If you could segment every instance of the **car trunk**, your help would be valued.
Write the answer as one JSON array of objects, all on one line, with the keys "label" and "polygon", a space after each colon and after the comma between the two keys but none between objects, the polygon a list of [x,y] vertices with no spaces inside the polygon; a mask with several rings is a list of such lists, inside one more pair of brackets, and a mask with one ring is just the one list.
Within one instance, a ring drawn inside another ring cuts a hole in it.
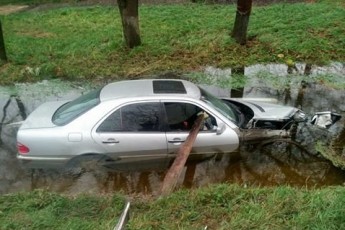
[{"label": "car trunk", "polygon": [[44,128],[48,128],[56,126],[52,121],[52,117],[56,110],[61,106],[67,102],[68,101],[56,101],[54,102],[48,102],[43,104],[31,113],[23,123],[20,128],[21,129],[29,129]]}]

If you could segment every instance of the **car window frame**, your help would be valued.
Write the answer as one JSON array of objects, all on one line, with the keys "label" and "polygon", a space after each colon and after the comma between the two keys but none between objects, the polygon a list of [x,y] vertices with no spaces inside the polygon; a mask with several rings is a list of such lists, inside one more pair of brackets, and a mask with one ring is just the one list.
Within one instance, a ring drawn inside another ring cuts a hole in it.
[{"label": "car window frame", "polygon": [[[180,130],[182,131],[174,130],[170,130],[168,122],[168,118],[164,103],[177,103],[190,104],[199,107],[202,111],[206,112],[209,116],[212,116],[215,120],[217,124],[216,126],[217,126],[221,123],[222,123],[221,119],[220,119],[206,108],[203,106],[193,101],[181,100],[174,100],[169,99],[165,100],[161,100],[162,110],[163,108],[164,118],[165,124],[164,129],[166,133],[171,133],[175,132],[184,133],[188,133],[190,132],[190,128],[189,130]],[[200,130],[200,133],[212,133],[216,132],[216,129],[212,129],[208,130]]]},{"label": "car window frame", "polygon": [[[237,126],[239,126],[239,118],[237,113],[235,109],[231,106],[224,102],[219,98],[209,92],[201,87],[198,87],[200,91],[201,95],[201,100],[203,101],[214,109],[218,111],[217,112],[221,113],[225,118],[229,120]],[[227,110],[232,114],[230,114],[225,110]]]},{"label": "car window frame", "polygon": [[[164,127],[165,123],[163,114],[162,105],[159,100],[147,100],[143,101],[133,101],[125,103],[122,104],[117,106],[106,114],[96,125],[94,129],[94,132],[99,134],[104,133],[155,133],[164,132]],[[158,104],[159,110],[159,128],[158,130],[150,131],[141,131],[135,130],[137,131],[124,130],[112,131],[106,132],[98,131],[99,127],[106,121],[108,117],[112,115],[116,112],[127,106],[138,104],[144,104],[146,103],[154,103]]]}]

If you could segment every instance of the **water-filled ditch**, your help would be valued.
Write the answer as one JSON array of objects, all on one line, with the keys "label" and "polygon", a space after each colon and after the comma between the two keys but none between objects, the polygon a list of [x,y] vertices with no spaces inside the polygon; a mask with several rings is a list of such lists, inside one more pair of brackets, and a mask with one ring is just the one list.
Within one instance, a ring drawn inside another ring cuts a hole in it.
[{"label": "water-filled ditch", "polygon": [[[242,70],[220,69],[209,67],[202,73],[191,73],[181,76],[196,82],[219,96],[240,96],[252,98],[271,98],[279,103],[295,106],[302,109],[310,116],[316,112],[325,111],[335,111],[344,117],[327,130],[307,123],[300,126],[296,140],[303,147],[285,142],[278,142],[256,146],[242,146],[238,152],[227,155],[219,155],[206,161],[188,163],[178,184],[187,188],[205,186],[212,183],[237,183],[245,185],[255,185],[270,186],[284,184],[313,187],[318,186],[339,185],[345,183],[345,171],[335,166],[318,153],[317,142],[338,137],[337,142],[341,149],[338,153],[344,157],[345,97],[345,65],[340,63],[333,63],[329,66],[322,67],[297,64],[292,68],[285,65],[257,65],[244,68]],[[75,83],[55,81],[44,81],[34,84],[20,84],[10,87],[0,87],[0,132],[1,136],[0,153],[0,193],[4,193],[41,188],[71,194],[82,192],[109,192],[123,190],[128,193],[138,192],[147,193],[154,193],[158,191],[165,174],[164,170],[148,171],[116,172],[105,170],[99,170],[70,175],[57,170],[37,170],[33,171],[22,168],[16,160],[15,143],[15,135],[17,127],[14,123],[25,119],[28,114],[45,101],[71,99],[95,87],[86,84],[82,85]],[[172,73],[162,77],[176,77]],[[242,72],[246,77],[239,77]]]}]

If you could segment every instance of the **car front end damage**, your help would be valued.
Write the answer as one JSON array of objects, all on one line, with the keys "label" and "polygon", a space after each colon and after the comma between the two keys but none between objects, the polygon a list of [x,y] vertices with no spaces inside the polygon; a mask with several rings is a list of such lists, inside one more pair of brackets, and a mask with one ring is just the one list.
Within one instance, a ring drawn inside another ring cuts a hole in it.
[{"label": "car front end damage", "polygon": [[294,139],[296,135],[297,131],[298,123],[294,122],[294,123],[290,125],[290,129],[277,129],[257,128],[241,129],[241,133],[239,137],[241,143],[251,144],[254,143],[259,143],[265,141],[269,141],[285,139]]},{"label": "car front end damage", "polygon": [[273,117],[269,116],[265,117],[261,117],[255,116],[251,119],[248,122],[245,126],[246,129],[262,129],[283,130],[289,130],[295,123],[304,122],[306,121],[306,114],[302,111],[298,109],[294,108],[293,108],[288,114],[282,117]]},{"label": "car front end damage", "polygon": [[293,112],[284,118],[272,120],[272,119],[260,117],[260,118],[254,116],[246,125],[246,127],[241,129],[240,139],[241,143],[254,143],[271,142],[277,140],[284,140],[288,141],[289,140],[294,141],[296,138],[299,123],[301,123],[314,125],[320,128],[327,129],[339,120],[340,120],[341,116],[340,114],[333,112],[325,111],[327,112],[317,112],[311,119],[301,110],[294,108]]},{"label": "car front end damage", "polygon": [[263,115],[266,110],[262,106],[261,113],[258,117],[257,112],[255,114],[249,121],[242,124],[241,131],[240,139],[241,143],[259,143],[265,141],[269,141],[281,139],[293,139],[295,138],[299,122],[300,123],[307,122],[307,117],[305,113],[301,110],[293,107],[282,106],[281,108],[285,110],[285,114],[281,113],[277,116],[274,116],[275,112],[275,110],[279,109],[278,107],[274,110],[270,110],[271,114]]}]

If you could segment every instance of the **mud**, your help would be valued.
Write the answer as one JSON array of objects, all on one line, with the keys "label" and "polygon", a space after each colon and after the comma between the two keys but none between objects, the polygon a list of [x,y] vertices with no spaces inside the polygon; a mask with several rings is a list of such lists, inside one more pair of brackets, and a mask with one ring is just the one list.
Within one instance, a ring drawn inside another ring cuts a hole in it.
[{"label": "mud", "polygon": [[6,15],[17,12],[23,11],[29,9],[29,6],[25,5],[6,5],[4,6],[0,6],[0,15]]},{"label": "mud", "polygon": [[[203,73],[182,76],[198,83],[220,96],[230,96],[236,89],[242,92],[243,97],[254,97],[271,98],[279,103],[291,105],[302,108],[310,117],[316,112],[331,110],[341,114],[343,118],[327,130],[307,123],[299,126],[296,141],[298,145],[287,142],[262,143],[261,145],[252,145],[242,146],[237,153],[216,156],[203,162],[191,162],[187,164],[178,183],[180,187],[195,188],[205,186],[214,183],[238,183],[245,186],[253,185],[258,186],[273,186],[285,184],[296,186],[317,187],[335,185],[345,185],[345,171],[335,166],[321,155],[315,147],[317,141],[321,140],[327,144],[331,142],[333,138],[344,133],[345,102],[345,95],[344,88],[340,87],[345,81],[345,68],[343,63],[333,63],[328,66],[322,67],[297,64],[292,70],[284,65],[259,65],[247,67],[243,70],[247,80],[242,88],[233,82],[235,76],[230,69],[217,69],[209,66]],[[22,191],[27,191],[38,188],[42,188],[67,194],[90,193],[107,193],[121,190],[127,193],[136,193],[155,194],[159,189],[163,180],[166,170],[161,170],[138,172],[116,172],[103,169],[69,174],[62,170],[29,170],[22,168],[16,160],[15,143],[16,132],[18,127],[15,123],[25,119],[27,115],[44,101],[72,99],[96,86],[82,85],[57,81],[44,81],[34,84],[19,84],[12,87],[0,87],[0,135],[1,139],[0,148],[0,194]],[[344,149],[344,139],[338,139],[337,146]],[[331,79],[326,82],[319,79]]]}]

